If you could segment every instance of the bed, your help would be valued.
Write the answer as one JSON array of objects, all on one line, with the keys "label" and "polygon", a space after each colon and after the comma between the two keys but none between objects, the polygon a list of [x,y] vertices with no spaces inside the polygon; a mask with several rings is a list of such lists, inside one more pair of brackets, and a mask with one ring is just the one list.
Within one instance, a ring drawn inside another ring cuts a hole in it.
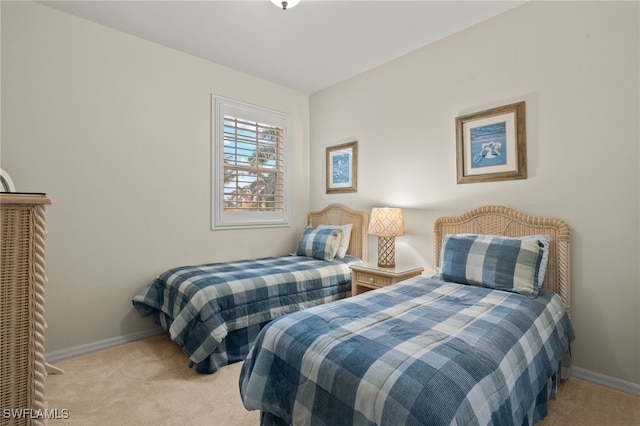
[{"label": "bed", "polygon": [[271,320],[285,314],[347,297],[351,294],[351,280],[350,263],[367,260],[367,237],[368,217],[365,212],[353,210],[343,204],[331,204],[323,209],[309,213],[308,225],[302,233],[294,252],[280,256],[177,267],[164,272],[137,294],[133,299],[133,305],[141,316],[153,315],[155,322],[170,334],[171,339],[180,346],[188,357],[190,366],[195,365],[197,373],[210,374],[225,365],[244,360],[258,332]]},{"label": "bed", "polygon": [[418,276],[387,287],[284,316],[272,322],[261,331],[241,370],[240,393],[246,409],[261,411],[261,424],[328,425],[481,425],[485,424],[510,425],[534,424],[546,415],[547,401],[554,397],[562,366],[574,337],[570,321],[570,227],[561,219],[533,217],[503,206],[484,206],[458,216],[438,218],[434,223],[434,265],[438,265],[439,273],[432,277]]}]

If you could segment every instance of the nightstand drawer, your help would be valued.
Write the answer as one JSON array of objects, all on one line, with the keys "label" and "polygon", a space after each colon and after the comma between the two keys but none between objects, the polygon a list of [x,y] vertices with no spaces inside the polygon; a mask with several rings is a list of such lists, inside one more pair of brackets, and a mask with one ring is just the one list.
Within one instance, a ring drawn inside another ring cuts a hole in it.
[{"label": "nightstand drawer", "polygon": [[393,279],[388,277],[384,277],[377,275],[366,273],[364,272],[354,271],[354,278],[360,286],[361,285],[373,287],[382,287],[390,285],[393,283]]},{"label": "nightstand drawer", "polygon": [[390,268],[384,268],[372,263],[361,263],[350,265],[352,273],[352,294],[357,295],[367,291],[382,288],[421,274],[424,269],[418,266],[410,266],[400,265]]}]

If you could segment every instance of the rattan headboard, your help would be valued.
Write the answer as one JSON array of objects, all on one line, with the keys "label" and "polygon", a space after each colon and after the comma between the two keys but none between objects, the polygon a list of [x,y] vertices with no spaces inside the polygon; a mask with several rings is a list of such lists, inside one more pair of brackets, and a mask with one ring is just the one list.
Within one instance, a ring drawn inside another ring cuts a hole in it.
[{"label": "rattan headboard", "polygon": [[345,205],[339,204],[331,204],[319,211],[314,211],[309,214],[309,225],[315,227],[321,224],[336,225],[347,224],[351,223],[353,225],[347,254],[368,261],[368,245],[367,240],[368,220],[368,216],[366,212],[353,210]]},{"label": "rattan headboard", "polygon": [[513,237],[537,234],[546,234],[551,236],[551,240],[548,265],[544,280],[543,287],[552,290],[560,296],[564,303],[567,312],[570,316],[570,229],[567,223],[560,219],[530,216],[510,208],[501,206],[485,206],[477,208],[458,216],[437,218],[434,223],[434,266],[440,266],[440,253],[443,237],[448,234],[470,233],[500,235]]}]

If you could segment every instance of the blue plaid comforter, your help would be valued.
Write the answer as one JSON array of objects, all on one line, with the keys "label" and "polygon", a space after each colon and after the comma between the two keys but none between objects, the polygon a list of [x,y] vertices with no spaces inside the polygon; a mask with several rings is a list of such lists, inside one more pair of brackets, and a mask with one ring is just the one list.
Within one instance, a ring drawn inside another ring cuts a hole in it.
[{"label": "blue plaid comforter", "polygon": [[154,315],[156,322],[169,332],[173,341],[179,344],[192,362],[198,364],[196,370],[201,373],[213,373],[222,365],[244,359],[260,328],[273,319],[288,313],[346,297],[351,292],[351,275],[349,264],[359,260],[353,257],[347,257],[329,262],[301,256],[281,256],[221,263],[216,263],[176,268],[166,271],[133,298],[133,304],[141,316]]},{"label": "blue plaid comforter", "polygon": [[262,424],[327,425],[510,425],[533,424],[546,414],[546,402],[555,392],[554,379],[561,360],[573,338],[573,331],[560,299],[545,289],[535,298],[507,292],[417,277],[379,290],[285,316],[268,324],[259,335],[243,366],[240,378],[241,395],[246,409],[262,411]]}]

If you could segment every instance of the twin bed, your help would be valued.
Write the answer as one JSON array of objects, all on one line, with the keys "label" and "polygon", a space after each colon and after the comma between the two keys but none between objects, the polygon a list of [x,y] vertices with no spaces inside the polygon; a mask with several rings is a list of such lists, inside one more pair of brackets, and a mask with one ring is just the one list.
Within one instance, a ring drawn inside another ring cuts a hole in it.
[{"label": "twin bed", "polygon": [[[554,396],[563,360],[574,337],[570,322],[570,235],[568,225],[560,219],[532,217],[504,207],[489,206],[476,209],[459,216],[438,218],[434,224],[434,264],[439,266],[439,275],[432,277],[415,277],[382,289],[347,298],[339,290],[331,304],[324,300],[311,307],[303,305],[277,312],[276,319],[260,322],[234,361],[245,359],[240,378],[240,392],[245,407],[250,410],[261,410],[261,424],[382,425],[415,424],[441,425],[456,424],[534,424],[546,415],[547,401]],[[170,313],[159,314],[160,323],[172,330]],[[361,237],[362,249],[366,251],[366,226]],[[335,212],[325,223],[339,224]]]},{"label": "twin bed", "polygon": [[569,319],[569,227],[559,219],[534,218],[503,207],[483,207],[460,216],[439,218],[434,223],[434,261],[440,268],[437,278],[415,277],[381,289],[288,315],[269,323],[259,335],[243,366],[240,379],[241,396],[247,410],[261,410],[261,424],[374,425],[421,425],[480,424],[511,425],[534,424],[546,415],[547,401],[554,396],[563,357],[568,352],[573,333]]},{"label": "twin bed", "polygon": [[[211,374],[225,365],[244,360],[259,331],[270,321],[282,315],[347,297],[351,294],[351,276],[349,264],[367,259],[367,239],[368,217],[365,212],[353,210],[341,204],[332,204],[321,210],[309,213],[308,228],[301,234],[295,253],[273,257],[179,267],[168,270],[139,292],[133,299],[133,305],[141,316],[153,315],[155,320],[185,352],[198,373]],[[327,252],[337,248],[343,251],[337,253]],[[336,234],[340,235],[336,248]]]}]

